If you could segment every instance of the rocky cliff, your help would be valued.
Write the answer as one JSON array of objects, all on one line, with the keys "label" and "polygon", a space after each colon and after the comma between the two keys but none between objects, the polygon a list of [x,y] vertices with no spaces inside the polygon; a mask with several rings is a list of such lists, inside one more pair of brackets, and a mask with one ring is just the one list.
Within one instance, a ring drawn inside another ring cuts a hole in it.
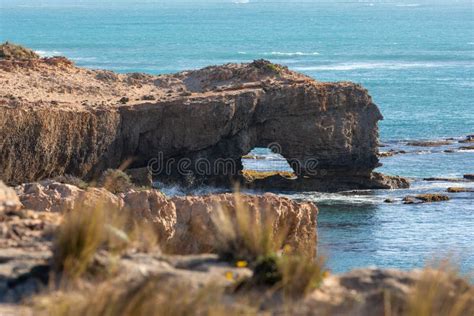
[{"label": "rocky cliff", "polygon": [[258,61],[248,64],[230,64],[170,75],[118,74],[107,71],[78,68],[63,57],[39,59],[0,59],[0,177],[10,185],[47,178],[61,174],[69,174],[90,179],[96,177],[106,168],[116,168],[128,162],[133,167],[149,166],[158,180],[171,182],[225,184],[240,181],[241,157],[256,147],[270,147],[287,159],[299,179],[290,183],[283,182],[278,186],[325,190],[338,190],[338,183],[345,183],[342,188],[389,188],[407,184],[372,176],[372,171],[378,164],[378,135],[377,122],[383,117],[366,90],[359,85],[347,82],[335,83],[322,83],[266,61]]},{"label": "rocky cliff", "polygon": [[169,253],[180,254],[198,254],[212,251],[217,233],[212,217],[222,208],[230,210],[233,218],[241,205],[247,206],[252,216],[252,223],[257,226],[264,217],[271,218],[274,232],[285,232],[285,243],[296,249],[301,249],[312,255],[316,254],[317,236],[317,220],[318,208],[311,202],[298,202],[269,193],[262,195],[242,195],[237,198],[232,194],[222,194],[203,196],[172,197],[168,198],[157,190],[132,190],[116,195],[102,188],[91,188],[84,190],[72,185],[64,184],[49,180],[45,180],[38,183],[29,183],[16,187],[17,196],[13,190],[3,186],[11,194],[2,196],[2,185],[0,181],[0,203],[12,205],[20,205],[29,210],[42,213],[65,214],[72,212],[85,205],[90,206],[104,203],[110,208],[122,210],[128,209],[138,218],[143,218],[152,223],[160,239],[160,246]]}]

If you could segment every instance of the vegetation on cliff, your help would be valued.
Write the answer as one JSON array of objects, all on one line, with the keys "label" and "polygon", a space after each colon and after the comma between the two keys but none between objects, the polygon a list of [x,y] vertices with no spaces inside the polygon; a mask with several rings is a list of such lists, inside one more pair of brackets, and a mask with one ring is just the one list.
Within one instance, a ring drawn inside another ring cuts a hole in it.
[{"label": "vegetation on cliff", "polygon": [[20,45],[13,44],[8,42],[6,42],[0,45],[0,59],[15,60],[19,60],[38,59],[40,56],[33,51]]}]

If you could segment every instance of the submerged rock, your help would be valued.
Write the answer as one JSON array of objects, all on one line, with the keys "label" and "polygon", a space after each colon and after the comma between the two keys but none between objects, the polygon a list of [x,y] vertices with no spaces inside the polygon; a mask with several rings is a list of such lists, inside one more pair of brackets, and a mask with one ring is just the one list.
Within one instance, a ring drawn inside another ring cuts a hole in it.
[{"label": "submerged rock", "polygon": [[463,143],[470,143],[474,142],[474,135],[467,135],[465,139],[458,142]]},{"label": "submerged rock", "polygon": [[447,190],[447,192],[452,193],[461,193],[470,192],[474,192],[474,188],[470,188],[456,187],[449,187]]},{"label": "submerged rock", "polygon": [[452,141],[446,140],[441,140],[437,141],[417,141],[409,142],[406,144],[410,146],[425,147],[436,147],[440,146],[449,145],[453,143]]},{"label": "submerged rock", "polygon": [[462,177],[464,177],[464,179],[470,180],[474,180],[474,174],[466,174]]},{"label": "submerged rock", "polygon": [[429,203],[433,202],[448,201],[449,199],[450,198],[446,195],[442,194],[421,194],[413,196],[408,196],[403,199],[405,205],[406,204]]},{"label": "submerged rock", "polygon": [[465,182],[466,180],[462,178],[453,178],[435,177],[429,177],[427,178],[423,178],[424,181],[432,181],[449,182]]}]

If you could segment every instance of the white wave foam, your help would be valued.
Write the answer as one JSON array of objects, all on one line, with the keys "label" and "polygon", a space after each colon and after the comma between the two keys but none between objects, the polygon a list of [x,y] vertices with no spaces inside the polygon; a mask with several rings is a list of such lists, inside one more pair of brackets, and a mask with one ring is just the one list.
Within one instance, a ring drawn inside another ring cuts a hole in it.
[{"label": "white wave foam", "polygon": [[58,56],[62,54],[62,52],[56,51],[48,51],[42,50],[38,50],[34,52],[36,53],[42,57],[49,57]]},{"label": "white wave foam", "polygon": [[248,52],[240,51],[237,53],[241,55],[246,55],[247,53]]},{"label": "white wave foam", "polygon": [[248,0],[234,0],[233,3],[236,4],[247,4],[251,2]]},{"label": "white wave foam", "polygon": [[72,57],[74,58],[69,58],[72,59],[74,61],[94,61],[98,58],[94,57]]},{"label": "white wave foam", "polygon": [[311,52],[307,53],[303,52],[285,52],[273,51],[275,52],[264,53],[264,55],[281,56],[315,56],[320,54],[317,52]]},{"label": "white wave foam", "polygon": [[419,4],[413,3],[415,4],[396,4],[397,7],[418,7],[421,5]]},{"label": "white wave foam", "polygon": [[431,68],[450,67],[463,65],[465,66],[469,64],[466,64],[455,62],[361,62],[357,63],[344,63],[329,65],[314,66],[302,67],[295,67],[295,70],[304,71],[343,71],[360,70],[383,69],[395,70],[417,68]]}]

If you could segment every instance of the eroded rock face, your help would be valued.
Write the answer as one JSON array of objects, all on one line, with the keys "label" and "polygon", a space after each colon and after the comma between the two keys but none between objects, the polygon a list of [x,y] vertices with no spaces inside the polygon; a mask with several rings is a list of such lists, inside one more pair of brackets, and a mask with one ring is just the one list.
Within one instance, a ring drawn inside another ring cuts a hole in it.
[{"label": "eroded rock face", "polygon": [[377,187],[377,182],[371,182],[371,172],[378,165],[377,122],[383,117],[366,90],[359,85],[347,82],[335,83],[322,83],[266,61],[258,61],[248,64],[230,64],[170,75],[154,76],[142,74],[115,74],[111,72],[81,69],[69,64],[59,66],[40,58],[32,64],[13,61],[0,61],[0,137],[4,140],[0,145],[0,177],[11,184],[33,181],[62,174],[71,174],[79,177],[94,178],[107,168],[116,168],[131,158],[133,168],[151,166],[155,179],[171,182],[225,184],[240,180],[241,158],[255,147],[270,147],[284,156],[300,178],[314,178],[334,184],[346,178],[359,178],[365,181],[349,181],[357,188]]},{"label": "eroded rock face", "polygon": [[[90,206],[105,204],[110,207],[129,210],[139,218],[143,218],[153,223],[160,238],[162,248],[171,253],[182,254],[193,254],[211,252],[215,243],[216,228],[211,218],[219,208],[226,208],[232,212],[236,212],[236,202],[234,194],[222,194],[203,196],[193,196],[168,198],[156,190],[133,190],[117,195],[111,193],[104,189],[90,188],[85,191],[74,186],[49,180],[40,182],[21,185],[16,188],[19,198],[27,208],[39,212],[55,213],[64,214],[71,211],[79,211],[82,205]],[[256,216],[254,218],[256,225],[264,213],[272,218],[275,232],[286,231],[286,243],[296,248],[314,253],[316,249],[317,237],[317,207],[311,203],[297,202],[272,194],[259,195],[240,195],[241,202]]]},{"label": "eroded rock face", "polygon": [[[189,197],[179,197],[170,199],[176,205],[177,215],[176,231],[168,246],[172,250],[187,253],[204,253],[212,251],[215,244],[216,227],[212,221],[212,217],[219,207],[230,210],[231,214],[239,211],[236,205],[236,200],[234,194],[220,194],[216,195]],[[273,194],[266,194],[261,196],[243,195],[239,197],[241,203],[247,206],[253,216],[252,220],[258,225],[263,213],[272,218],[274,230],[278,232],[287,230],[286,243],[290,245],[295,249],[301,249],[314,254],[316,249],[317,235],[317,216],[318,210],[313,203],[298,203],[286,198],[279,197]]]},{"label": "eroded rock face", "polygon": [[101,205],[104,204],[119,208],[123,207],[123,201],[119,198],[105,189],[97,188],[91,188],[86,191],[79,188],[73,185],[60,183],[52,180],[45,180],[40,182],[24,184],[16,187],[16,191],[24,207],[33,210],[44,212],[55,212],[63,214],[70,211],[80,208],[82,206],[93,206],[97,204]]}]

